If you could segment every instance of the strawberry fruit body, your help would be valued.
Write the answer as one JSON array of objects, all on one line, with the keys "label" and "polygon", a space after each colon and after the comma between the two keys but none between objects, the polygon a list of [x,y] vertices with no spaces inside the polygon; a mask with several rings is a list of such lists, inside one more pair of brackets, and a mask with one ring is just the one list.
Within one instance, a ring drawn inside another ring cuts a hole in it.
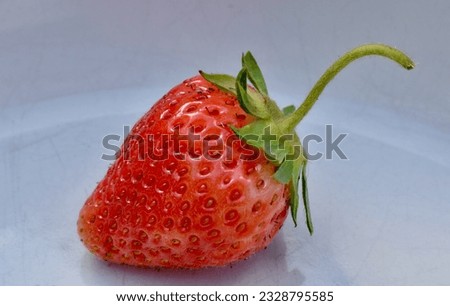
[{"label": "strawberry fruit body", "polygon": [[[295,127],[310,109],[325,86],[339,70],[358,57],[374,54],[388,57],[398,62],[408,69],[412,68],[412,61],[399,51],[383,45],[365,45],[352,50],[339,60],[325,73],[299,108],[281,111],[269,97],[263,76],[250,52],[242,56],[243,67],[236,78],[226,75],[202,74],[186,80],[169,91],[137,122],[125,140],[114,162],[81,209],[77,225],[80,238],[90,252],[109,262],[147,267],[194,268],[221,266],[246,258],[269,245],[285,221],[289,208],[295,224],[299,199],[298,190],[300,184],[308,229],[312,233],[305,171],[306,161]],[[261,140],[269,134],[274,142]],[[285,135],[291,135],[290,142],[286,143]],[[249,80],[253,87],[247,85]]]},{"label": "strawberry fruit body", "polygon": [[[78,229],[84,243],[95,254],[112,262],[136,265],[195,268],[202,266],[222,265],[245,258],[268,245],[283,223],[287,215],[289,192],[285,185],[272,178],[276,167],[266,159],[260,150],[249,149],[245,143],[236,136],[229,126],[239,127],[253,121],[254,117],[244,112],[235,97],[222,91],[200,76],[196,76],[175,87],[158,102],[133,128],[115,163],[110,167],[107,174],[87,201],[80,214]],[[192,149],[187,140],[178,138],[178,143],[169,139],[164,144],[163,135],[199,136],[197,141],[191,141]],[[201,147],[206,141],[213,149],[209,152],[201,152]],[[219,141],[223,143],[222,150],[218,145]],[[148,140],[148,135],[153,135],[153,140]],[[148,147],[142,146],[146,141]]]}]

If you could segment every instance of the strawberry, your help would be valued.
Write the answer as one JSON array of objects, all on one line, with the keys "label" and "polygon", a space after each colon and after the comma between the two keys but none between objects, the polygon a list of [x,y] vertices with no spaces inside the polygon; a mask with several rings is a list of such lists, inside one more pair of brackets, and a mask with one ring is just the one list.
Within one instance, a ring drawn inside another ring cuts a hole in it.
[{"label": "strawberry", "polygon": [[[283,111],[269,97],[264,79],[251,53],[247,52],[242,58],[243,67],[236,78],[226,75],[201,73],[176,86],[165,95],[137,122],[125,140],[114,162],[81,209],[78,221],[78,233],[83,243],[93,254],[109,262],[147,267],[194,268],[223,265],[246,258],[267,246],[282,227],[289,210],[296,225],[299,198],[298,187],[300,179],[306,223],[311,235],[313,230],[309,208],[305,171],[307,162],[295,127],[311,108],[327,83],[344,67],[356,58],[372,54],[385,56],[398,62],[410,70],[413,66],[412,61],[399,51],[384,45],[365,45],[354,49],[342,57],[324,74],[300,107],[296,111],[291,106]],[[249,80],[254,86],[246,85]]]}]

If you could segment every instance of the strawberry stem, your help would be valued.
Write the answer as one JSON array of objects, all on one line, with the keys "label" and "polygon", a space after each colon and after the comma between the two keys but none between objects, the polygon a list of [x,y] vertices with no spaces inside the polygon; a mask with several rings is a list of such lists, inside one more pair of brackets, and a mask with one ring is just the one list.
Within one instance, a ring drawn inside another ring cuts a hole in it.
[{"label": "strawberry stem", "polygon": [[390,46],[379,44],[366,44],[355,48],[346,53],[330,66],[320,78],[314,86],[302,104],[291,114],[281,119],[278,123],[279,129],[285,133],[292,132],[299,123],[307,114],[313,106],[324,89],[333,78],[343,69],[349,64],[355,60],[365,56],[374,55],[382,56],[390,59],[396,62],[408,70],[414,69],[414,62],[404,53]]}]

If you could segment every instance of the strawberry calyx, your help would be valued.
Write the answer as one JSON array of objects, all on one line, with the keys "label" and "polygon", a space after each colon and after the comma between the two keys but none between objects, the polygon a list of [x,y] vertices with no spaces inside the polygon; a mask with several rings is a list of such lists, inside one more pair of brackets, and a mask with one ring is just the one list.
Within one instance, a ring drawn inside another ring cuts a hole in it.
[{"label": "strawberry calyx", "polygon": [[[278,167],[273,177],[281,183],[290,185],[290,203],[291,215],[296,227],[299,202],[299,183],[301,179],[302,200],[304,208],[306,223],[309,233],[313,233],[313,227],[309,203],[307,178],[306,174],[307,158],[295,128],[311,109],[326,86],[338,73],[350,63],[359,58],[370,55],[377,55],[389,58],[409,70],[415,67],[412,60],[402,52],[390,46],[379,44],[366,44],[355,48],[346,53],[330,66],[319,79],[303,102],[297,109],[293,106],[289,106],[281,110],[276,103],[269,96],[265,80],[257,63],[250,51],[242,55],[242,68],[236,77],[224,74],[210,74],[200,71],[201,75],[208,81],[224,91],[236,96],[243,110],[255,117],[256,120],[240,128],[230,127],[241,139],[253,146],[263,150],[267,159]],[[249,81],[254,87],[248,86]]]}]

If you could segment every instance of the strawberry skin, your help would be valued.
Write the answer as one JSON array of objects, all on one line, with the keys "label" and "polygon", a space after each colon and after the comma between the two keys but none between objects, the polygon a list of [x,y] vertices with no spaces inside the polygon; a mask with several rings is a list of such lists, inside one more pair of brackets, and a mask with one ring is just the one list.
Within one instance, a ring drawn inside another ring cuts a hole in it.
[{"label": "strawberry skin", "polygon": [[[172,89],[161,99],[136,123],[121,149],[116,160],[80,211],[78,223],[78,233],[85,246],[95,255],[110,262],[139,266],[177,268],[199,268],[209,266],[221,266],[248,257],[269,244],[283,224],[289,205],[289,188],[273,178],[276,167],[267,160],[260,149],[251,148],[236,136],[229,126],[241,127],[254,121],[255,117],[243,111],[235,96],[224,92],[199,75],[185,81]],[[173,141],[177,135],[189,135],[197,137],[192,147],[184,137],[177,142]],[[210,150],[205,153],[201,144],[208,142]],[[217,147],[218,139],[223,140],[223,148]]]}]

